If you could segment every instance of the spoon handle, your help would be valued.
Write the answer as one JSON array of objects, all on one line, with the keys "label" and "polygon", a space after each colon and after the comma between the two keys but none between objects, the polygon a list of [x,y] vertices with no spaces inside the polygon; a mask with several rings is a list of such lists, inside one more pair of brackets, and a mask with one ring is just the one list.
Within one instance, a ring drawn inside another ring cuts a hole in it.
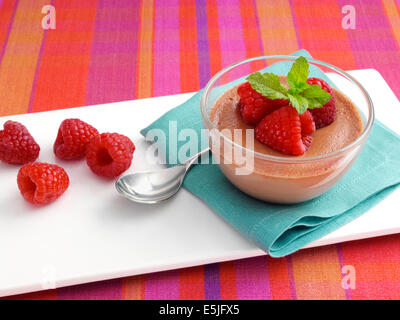
[{"label": "spoon handle", "polygon": [[188,159],[185,163],[186,171],[190,169],[190,168],[195,162],[198,158],[205,154],[210,153],[208,152],[212,149],[209,148],[207,148],[205,149]]}]

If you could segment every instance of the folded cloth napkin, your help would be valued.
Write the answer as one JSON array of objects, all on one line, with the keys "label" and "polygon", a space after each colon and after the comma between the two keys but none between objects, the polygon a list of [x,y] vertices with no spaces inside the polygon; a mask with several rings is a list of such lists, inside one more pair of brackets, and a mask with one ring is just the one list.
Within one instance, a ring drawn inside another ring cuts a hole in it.
[{"label": "folded cloth napkin", "polygon": [[[246,237],[253,241],[271,256],[280,257],[293,253],[307,244],[323,236],[360,216],[392,192],[400,182],[400,137],[378,121],[376,121],[365,146],[360,156],[345,176],[329,191],[315,199],[303,203],[292,205],[279,205],[260,201],[248,196],[233,186],[225,177],[216,164],[209,164],[195,165],[188,174],[183,185],[188,190],[203,200],[216,212]],[[200,135],[200,130],[203,126],[199,107],[201,91],[186,102],[170,111],[140,132],[145,136],[152,129],[161,129],[165,134],[168,142],[169,121],[176,121],[178,131],[187,128],[195,129]],[[310,68],[310,75],[322,78],[329,81],[319,68]],[[280,62],[265,69],[270,72],[281,73],[282,63]],[[294,55],[310,56],[307,51],[301,50]],[[176,146],[180,147],[186,141],[178,141]],[[170,159],[166,148],[166,159]]]}]

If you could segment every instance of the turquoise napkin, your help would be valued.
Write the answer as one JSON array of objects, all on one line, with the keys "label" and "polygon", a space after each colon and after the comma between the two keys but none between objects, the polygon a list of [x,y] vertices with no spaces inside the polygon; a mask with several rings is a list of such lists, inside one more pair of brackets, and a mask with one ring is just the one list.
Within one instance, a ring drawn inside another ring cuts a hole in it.
[{"label": "turquoise napkin", "polygon": [[[315,199],[297,205],[280,205],[263,202],[250,197],[234,187],[215,164],[194,166],[186,177],[183,186],[204,201],[216,212],[246,237],[253,241],[271,256],[278,257],[288,255],[345,224],[357,218],[391,193],[400,184],[400,137],[378,121],[376,121],[365,146],[359,157],[347,174],[332,189]],[[178,131],[187,128],[195,129],[200,135],[200,130],[203,126],[199,106],[201,94],[201,90],[185,103],[168,112],[149,126],[140,132],[145,136],[152,129],[160,129],[164,131],[168,140],[169,121],[177,121]],[[280,62],[267,68],[269,72],[279,73],[283,66],[286,74],[287,66]],[[319,68],[312,67],[310,71],[311,76],[319,77],[329,81]],[[307,51],[301,50],[294,55],[310,56]],[[178,149],[186,141],[177,141]],[[166,160],[170,156],[166,149]]]}]

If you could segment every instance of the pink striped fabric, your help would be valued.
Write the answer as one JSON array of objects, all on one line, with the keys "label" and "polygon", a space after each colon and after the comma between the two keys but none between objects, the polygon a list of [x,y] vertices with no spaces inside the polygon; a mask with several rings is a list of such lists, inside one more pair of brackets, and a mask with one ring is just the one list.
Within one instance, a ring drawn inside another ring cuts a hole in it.
[{"label": "pink striped fabric", "polygon": [[[172,94],[200,90],[217,71],[232,63],[248,57],[266,54],[288,54],[302,48],[307,49],[315,58],[332,63],[344,69],[376,68],[383,76],[400,99],[397,71],[400,67],[400,0],[273,0],[136,0],[51,0],[57,11],[57,29],[45,31],[41,28],[42,6],[50,2],[45,0],[0,0],[0,112],[1,116]],[[25,299],[372,299],[400,299],[400,234],[383,237],[304,250],[282,259],[261,257],[112,280],[11,297]],[[353,265],[357,272],[357,285],[355,289],[342,288],[343,266]],[[343,29],[341,25],[344,5],[353,5],[356,13],[356,29]]]}]

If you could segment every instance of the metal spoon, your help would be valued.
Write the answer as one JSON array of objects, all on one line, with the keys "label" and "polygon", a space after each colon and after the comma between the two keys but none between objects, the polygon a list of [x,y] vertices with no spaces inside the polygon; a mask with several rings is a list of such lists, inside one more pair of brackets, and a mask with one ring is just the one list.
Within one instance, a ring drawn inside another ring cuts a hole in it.
[{"label": "metal spoon", "polygon": [[119,193],[130,200],[135,202],[153,204],[169,199],[178,192],[181,187],[186,174],[194,162],[202,155],[207,153],[211,150],[208,148],[188,159],[185,163],[157,171],[149,172],[140,172],[126,175],[119,178],[115,185],[116,188]]}]

